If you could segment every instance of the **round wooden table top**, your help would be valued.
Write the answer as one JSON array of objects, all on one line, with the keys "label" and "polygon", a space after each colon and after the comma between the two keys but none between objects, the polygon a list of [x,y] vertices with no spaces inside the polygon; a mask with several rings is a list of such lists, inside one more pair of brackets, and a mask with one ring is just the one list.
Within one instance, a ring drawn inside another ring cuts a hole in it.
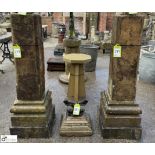
[{"label": "round wooden table top", "polygon": [[91,56],[86,54],[78,53],[74,53],[70,54],[64,54],[63,58],[65,62],[72,63],[76,63],[80,64],[85,63],[91,61]]}]

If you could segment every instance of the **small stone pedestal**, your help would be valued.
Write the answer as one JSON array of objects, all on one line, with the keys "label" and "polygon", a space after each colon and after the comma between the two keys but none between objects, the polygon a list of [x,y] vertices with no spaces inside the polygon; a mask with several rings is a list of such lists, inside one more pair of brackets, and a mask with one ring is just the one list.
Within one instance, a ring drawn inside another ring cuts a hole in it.
[{"label": "small stone pedestal", "polygon": [[[70,39],[66,38],[68,39],[64,39],[63,43],[65,48],[67,49],[65,49],[65,53],[64,55],[72,53],[80,53],[80,51],[79,47],[81,43],[81,40],[74,38]],[[65,73],[60,75],[59,78],[59,80],[63,83],[68,84],[69,82],[69,75],[70,63],[69,65],[66,61],[65,66]]]},{"label": "small stone pedestal", "polygon": [[137,68],[138,64],[141,45],[141,39],[143,27],[143,17],[139,16],[131,15],[122,15],[118,16],[115,16],[113,20],[112,41],[113,46],[117,44],[121,45],[122,53],[121,57],[113,57],[113,50],[111,53],[110,58],[109,79],[109,83],[108,90],[101,93],[101,96],[99,112],[99,118],[102,135],[104,138],[133,139],[140,140],[142,131],[141,124],[141,119],[140,115],[142,112],[138,105],[135,102],[136,90]]},{"label": "small stone pedestal", "polygon": [[13,14],[11,17],[12,28],[13,40],[13,44],[19,44],[21,51],[21,58],[15,58],[16,74],[16,86],[17,98],[14,103],[10,110],[11,114],[11,122],[10,133],[13,135],[18,135],[19,138],[48,138],[51,136],[52,128],[55,116],[55,108],[52,103],[51,92],[49,91],[45,91],[45,78],[44,73],[45,75],[44,64],[44,54],[42,38],[41,25],[41,17],[38,15],[27,15],[25,16],[17,14]]},{"label": "small stone pedestal", "polygon": [[80,115],[78,116],[74,116],[73,113],[74,105],[79,102],[80,106],[84,106],[87,103],[85,91],[84,71],[84,67],[83,64],[90,61],[91,59],[92,58],[88,55],[84,54],[68,54],[64,56],[65,63],[66,62],[70,63],[70,75],[68,91],[67,98],[64,102],[68,108],[66,114],[62,115],[62,118],[60,130],[60,135],[63,136],[88,136],[92,135],[92,131],[91,124],[89,116],[85,113],[84,112],[84,108],[81,108],[80,111]]}]

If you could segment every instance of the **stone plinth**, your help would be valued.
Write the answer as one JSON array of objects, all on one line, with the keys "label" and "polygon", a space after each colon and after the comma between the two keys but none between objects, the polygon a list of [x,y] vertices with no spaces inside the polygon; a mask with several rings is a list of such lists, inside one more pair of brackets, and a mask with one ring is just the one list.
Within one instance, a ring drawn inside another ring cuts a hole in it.
[{"label": "stone plinth", "polygon": [[[65,39],[64,38],[63,42],[65,49],[65,54],[76,53],[80,53],[80,51],[79,47],[81,43],[81,40],[75,38],[71,39],[67,39],[69,38]],[[63,83],[68,84],[69,82],[69,75],[70,63],[69,65],[66,61],[65,66],[65,73],[60,75],[59,78],[59,80]]]},{"label": "stone plinth", "polygon": [[52,124],[54,120],[55,113],[54,112],[54,105],[52,105],[51,92],[45,92],[45,87],[44,54],[42,38],[41,27],[41,17],[38,15],[30,15],[22,16],[24,15],[13,14],[11,17],[12,28],[13,42],[14,45],[17,44],[21,47],[21,58],[15,58],[16,72],[16,77],[17,85],[16,83],[17,98],[11,108],[10,112],[12,113],[11,118],[11,123],[12,127],[10,129],[10,134],[16,134],[22,138],[29,138],[34,137],[32,138],[46,137],[44,138],[50,137],[51,133]]},{"label": "stone plinth", "polygon": [[113,50],[110,56],[109,77],[109,81],[108,90],[101,93],[101,98],[100,102],[99,115],[100,125],[103,138],[109,138],[132,139],[140,139],[142,131],[141,124],[141,119],[140,115],[142,112],[138,105],[136,104],[135,100],[136,92],[137,70],[138,65],[139,61],[140,49],[142,32],[143,24],[143,17],[139,16],[131,15],[121,15],[114,17],[113,25],[113,29],[112,40],[113,46],[117,44],[121,45],[122,49],[122,56],[119,58],[113,57]]},{"label": "stone plinth", "polygon": [[55,106],[52,104],[51,93],[49,90],[43,100],[37,101],[31,101],[15,100],[14,104],[11,109],[11,113],[13,113],[11,116],[11,124],[10,133],[13,135],[18,135],[19,138],[49,138],[52,134],[52,128],[55,116]]},{"label": "stone plinth", "polygon": [[100,107],[99,110],[100,115],[99,116],[100,125],[102,133],[103,138],[108,138],[127,139],[140,139],[142,131],[141,126],[141,119],[140,114],[142,113],[141,110],[138,105],[131,101],[129,102],[114,101],[110,99],[109,94],[105,91],[101,93]]},{"label": "stone plinth", "polygon": [[79,113],[77,116],[73,115],[74,105],[78,103],[79,105],[80,103],[80,107],[84,105],[88,102],[86,99],[85,87],[84,76],[84,68],[83,64],[90,61],[91,59],[92,58],[88,55],[84,54],[77,53],[79,54],[66,54],[64,57],[65,62],[71,63],[70,64],[70,76],[68,89],[67,98],[64,102],[69,108],[67,110],[67,114],[62,116],[62,120],[60,130],[60,135],[65,136],[88,136],[92,135],[92,132],[91,123],[88,115],[84,113],[84,109],[80,108]]}]

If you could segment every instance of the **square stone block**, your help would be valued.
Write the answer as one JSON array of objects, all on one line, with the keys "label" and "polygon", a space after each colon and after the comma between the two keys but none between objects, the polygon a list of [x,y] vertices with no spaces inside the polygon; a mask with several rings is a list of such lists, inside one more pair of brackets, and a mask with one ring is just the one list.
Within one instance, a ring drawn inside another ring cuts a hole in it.
[{"label": "square stone block", "polygon": [[12,32],[13,38],[12,36],[13,42],[14,44],[25,45],[38,45],[42,44],[42,28],[41,19],[40,15],[27,15],[25,16],[17,14],[12,14],[11,16]]},{"label": "square stone block", "polygon": [[141,39],[143,30],[143,26],[144,18],[142,16],[124,15],[117,15],[119,16],[114,16],[113,19],[112,39],[112,43],[115,44],[117,43],[121,45],[141,45]]}]

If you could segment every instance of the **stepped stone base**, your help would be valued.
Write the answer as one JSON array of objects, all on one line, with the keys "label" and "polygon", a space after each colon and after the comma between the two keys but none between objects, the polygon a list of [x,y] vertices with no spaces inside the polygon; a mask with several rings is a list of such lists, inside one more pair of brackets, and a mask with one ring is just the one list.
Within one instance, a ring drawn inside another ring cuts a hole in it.
[{"label": "stepped stone base", "polygon": [[52,132],[52,128],[54,123],[55,117],[55,106],[52,104],[51,93],[52,92],[48,91],[43,101],[25,101],[15,100],[14,104],[11,109],[11,113],[13,113],[11,117],[11,124],[10,131],[11,135],[18,135],[19,138],[48,138],[51,136]]},{"label": "stepped stone base", "polygon": [[133,102],[127,102],[124,104],[120,103],[123,101],[116,101],[118,102],[110,100],[107,92],[102,92],[101,94],[101,98],[99,112],[99,121],[102,134],[103,138],[125,139],[134,139],[139,140],[141,137],[142,130],[141,125],[141,116],[140,118],[141,111],[137,104],[133,104]]},{"label": "stepped stone base", "polygon": [[85,114],[81,116],[69,116],[66,114],[65,114],[63,115],[62,116],[60,130],[60,135],[63,136],[69,137],[74,136],[76,137],[91,136],[93,133],[91,125],[91,123],[89,115]]}]

